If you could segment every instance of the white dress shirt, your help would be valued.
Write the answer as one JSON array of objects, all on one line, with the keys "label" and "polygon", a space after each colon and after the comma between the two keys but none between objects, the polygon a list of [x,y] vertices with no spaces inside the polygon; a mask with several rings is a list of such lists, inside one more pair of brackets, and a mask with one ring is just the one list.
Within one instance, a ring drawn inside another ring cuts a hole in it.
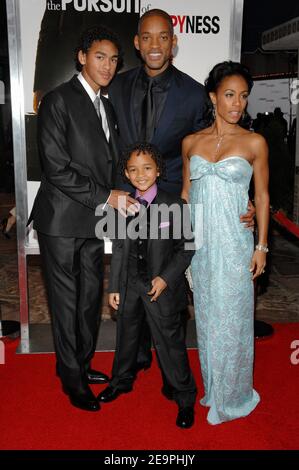
[{"label": "white dress shirt", "polygon": [[[96,94],[95,92],[83,76],[81,72],[76,76],[88,94],[93,104],[96,98],[96,97],[100,97],[100,91]],[[110,133],[106,114],[104,106],[101,100],[100,101],[100,110],[102,121],[102,126],[107,139],[107,141],[109,141],[110,135]],[[103,207],[104,211],[107,204],[111,194],[111,190],[110,193]],[[107,252],[106,250],[105,248],[105,252]]]},{"label": "white dress shirt", "polygon": [[[100,89],[97,94],[95,92],[83,76],[81,72],[80,72],[77,77],[83,86],[85,90],[88,94],[93,104],[95,100],[98,96],[100,99]],[[100,112],[102,120],[102,126],[107,139],[109,142],[110,134],[107,118],[105,109],[102,100],[100,100]]]}]

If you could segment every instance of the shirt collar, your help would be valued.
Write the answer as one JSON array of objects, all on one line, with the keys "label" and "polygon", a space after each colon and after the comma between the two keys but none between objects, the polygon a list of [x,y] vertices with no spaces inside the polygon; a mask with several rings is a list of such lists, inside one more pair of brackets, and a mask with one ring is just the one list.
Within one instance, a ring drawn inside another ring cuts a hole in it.
[{"label": "shirt collar", "polygon": [[142,196],[137,188],[135,194],[135,198],[139,197],[146,200],[149,206],[151,204],[155,197],[156,197],[158,188],[156,183],[154,183]]},{"label": "shirt collar", "polygon": [[100,89],[97,94],[95,92],[83,76],[81,72],[76,76],[82,85],[92,101],[93,103],[98,95],[99,98],[100,96]]},{"label": "shirt collar", "polygon": [[141,76],[143,82],[146,83],[150,80],[152,80],[154,86],[158,86],[162,88],[168,84],[171,77],[173,73],[173,67],[171,64],[167,67],[168,68],[158,75],[154,77],[150,77],[146,72],[143,66]]}]

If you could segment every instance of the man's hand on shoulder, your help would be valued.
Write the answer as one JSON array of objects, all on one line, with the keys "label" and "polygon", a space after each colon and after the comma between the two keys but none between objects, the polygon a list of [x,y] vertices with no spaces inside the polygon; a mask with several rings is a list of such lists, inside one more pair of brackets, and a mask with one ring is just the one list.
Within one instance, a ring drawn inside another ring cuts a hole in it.
[{"label": "man's hand on shoulder", "polygon": [[137,201],[133,198],[129,196],[130,193],[125,191],[119,190],[112,190],[109,197],[107,202],[110,206],[119,211],[122,215],[126,216],[128,213],[132,215],[133,215],[138,212],[138,205]]}]

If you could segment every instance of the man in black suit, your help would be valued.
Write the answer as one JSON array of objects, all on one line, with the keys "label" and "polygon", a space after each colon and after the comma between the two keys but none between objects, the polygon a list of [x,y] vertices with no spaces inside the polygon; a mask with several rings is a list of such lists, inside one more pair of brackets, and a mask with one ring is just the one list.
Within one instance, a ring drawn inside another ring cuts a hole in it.
[{"label": "man in black suit", "polygon": [[[184,137],[204,127],[204,113],[206,101],[206,93],[204,87],[189,76],[172,65],[172,54],[177,45],[177,38],[174,34],[172,19],[165,11],[158,9],[148,10],[139,20],[138,31],[134,39],[135,48],[139,51],[143,65],[123,73],[117,75],[109,86],[109,97],[116,108],[122,149],[139,140],[145,140],[156,145],[162,154],[166,169],[165,175],[158,184],[160,188],[180,196],[182,187],[182,167],[181,144]],[[151,363],[151,340],[149,330],[145,325],[143,338],[140,344],[137,369],[148,368]],[[245,222],[252,221],[253,217],[252,212],[249,218],[244,216],[241,221]],[[186,328],[187,311],[181,316]],[[170,393],[164,386],[164,391],[171,397]]]},{"label": "man in black suit", "polygon": [[102,296],[104,242],[96,238],[95,227],[98,220],[94,215],[97,205],[106,203],[118,209],[118,197],[122,195],[125,208],[135,201],[124,192],[113,189],[115,171],[118,161],[118,139],[115,115],[110,102],[100,95],[101,87],[106,87],[114,75],[121,56],[121,49],[117,37],[110,31],[100,26],[85,31],[82,35],[76,51],[76,64],[79,74],[46,95],[41,102],[38,115],[38,143],[42,169],[41,183],[29,221],[34,219],[34,227],[37,231],[51,314],[57,362],[57,373],[60,377],[64,388],[74,406],[91,411],[99,411],[99,405],[88,384],[105,382],[109,379],[105,374],[91,369],[90,363],[94,354],[100,318],[99,310]]},{"label": "man in black suit", "polygon": [[[189,76],[172,65],[172,53],[177,44],[177,38],[174,34],[172,19],[164,10],[154,9],[146,12],[139,20],[138,31],[134,39],[135,48],[139,51],[143,64],[138,67],[117,75],[109,86],[109,96],[113,105],[117,107],[117,116],[122,150],[138,140],[145,140],[157,146],[162,155],[165,166],[165,174],[158,184],[160,188],[180,196],[182,185],[182,169],[181,142],[185,136],[203,127],[203,115],[206,99],[204,87]],[[151,341],[149,329],[145,324],[139,352],[137,369],[148,368],[151,363]],[[145,109],[147,100],[152,103],[151,109]],[[130,186],[122,186],[129,190]]]},{"label": "man in black suit", "polygon": [[180,198],[157,187],[156,180],[163,171],[160,154],[152,144],[138,143],[131,146],[125,154],[123,163],[125,174],[135,188],[134,197],[141,203],[138,219],[127,219],[127,237],[118,234],[118,239],[113,240],[113,247],[109,287],[109,304],[118,311],[117,320],[117,342],[111,383],[99,396],[100,402],[109,402],[115,400],[120,394],[131,391],[135,377],[136,362],[143,317],[140,307],[143,306],[152,334],[160,366],[166,379],[173,391],[173,397],[179,408],[176,425],[183,428],[192,427],[194,420],[194,405],[196,394],[196,387],[189,364],[182,325],[179,312],[188,304],[184,272],[189,265],[194,254],[192,234],[188,208]]},{"label": "man in black suit", "polygon": [[[176,194],[180,195],[182,184],[182,169],[181,142],[185,136],[203,127],[203,114],[206,101],[206,93],[204,87],[189,76],[172,65],[172,54],[177,45],[177,38],[174,33],[171,17],[162,10],[154,9],[146,12],[140,19],[138,27],[138,33],[134,39],[135,48],[139,51],[143,64],[138,67],[117,75],[109,86],[109,96],[112,102],[117,108],[117,113],[122,149],[139,140],[144,140],[152,143],[157,146],[162,154],[165,163],[166,173],[159,183],[159,187]],[[152,101],[152,107],[144,117],[146,101],[149,94]],[[146,122],[148,116],[151,122]]]}]

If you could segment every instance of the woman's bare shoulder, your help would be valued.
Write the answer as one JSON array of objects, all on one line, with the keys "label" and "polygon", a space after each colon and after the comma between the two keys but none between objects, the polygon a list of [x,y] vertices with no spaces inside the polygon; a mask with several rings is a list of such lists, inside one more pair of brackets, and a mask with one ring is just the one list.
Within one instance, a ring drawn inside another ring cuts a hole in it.
[{"label": "woman's bare shoulder", "polygon": [[252,142],[253,143],[257,143],[257,144],[265,142],[265,140],[263,136],[251,130],[243,129],[241,129],[239,134],[248,139],[248,141]]},{"label": "woman's bare shoulder", "polygon": [[211,128],[207,128],[198,131],[192,134],[187,135],[183,140],[183,144],[187,146],[191,145],[198,141],[202,139],[209,134],[209,129]]},{"label": "woman's bare shoulder", "polygon": [[250,145],[253,150],[258,151],[256,150],[267,148],[267,144],[266,140],[261,134],[253,132],[248,132],[248,135],[246,136]]}]

